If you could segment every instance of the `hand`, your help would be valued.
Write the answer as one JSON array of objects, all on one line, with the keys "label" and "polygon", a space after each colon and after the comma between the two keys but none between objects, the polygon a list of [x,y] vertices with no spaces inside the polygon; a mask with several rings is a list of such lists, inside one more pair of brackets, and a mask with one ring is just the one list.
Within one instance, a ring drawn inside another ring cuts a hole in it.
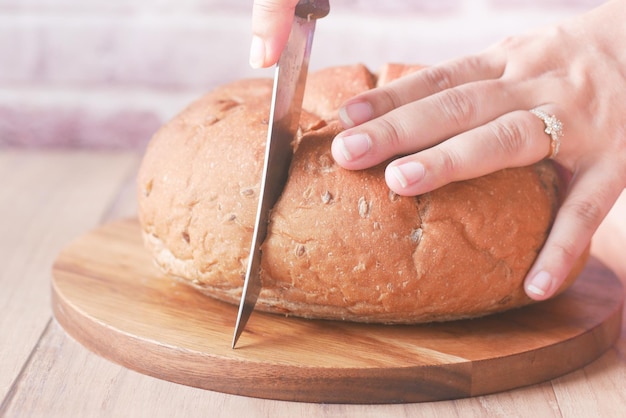
[{"label": "hand", "polygon": [[340,109],[340,118],[346,130],[336,137],[332,146],[333,156],[339,164],[348,169],[364,169],[401,155],[386,168],[386,181],[392,190],[401,195],[419,195],[454,181],[476,177],[508,167],[529,165],[549,156],[552,150],[551,137],[544,132],[545,123],[528,110],[536,108],[556,117],[563,123],[563,135],[560,149],[554,160],[571,175],[565,200],[559,210],[549,237],[525,279],[525,290],[530,297],[537,300],[549,298],[557,291],[603,219],[626,186],[626,49],[622,48],[626,37],[626,0],[612,0],[587,14],[554,27],[506,40],[477,55],[431,67],[351,99]]},{"label": "hand", "polygon": [[277,62],[287,42],[289,36],[294,15],[295,7],[299,0],[255,0],[253,5],[252,22],[252,32],[253,36],[250,53],[250,65],[255,68],[269,67]]}]

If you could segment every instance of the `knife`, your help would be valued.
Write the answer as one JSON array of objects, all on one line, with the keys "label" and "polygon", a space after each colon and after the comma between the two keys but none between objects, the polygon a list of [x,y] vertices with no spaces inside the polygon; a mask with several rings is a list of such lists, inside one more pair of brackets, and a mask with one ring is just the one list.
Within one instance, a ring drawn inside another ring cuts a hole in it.
[{"label": "knife", "polygon": [[275,69],[273,93],[270,110],[269,126],[256,220],[246,275],[243,288],[232,344],[234,348],[245,327],[257,301],[261,288],[260,267],[261,245],[266,237],[270,211],[278,199],[286,182],[293,152],[292,143],[296,135],[301,111],[310,55],[316,20],[327,15],[330,9],[328,0],[302,0],[296,5],[294,19],[288,41],[280,57]]}]

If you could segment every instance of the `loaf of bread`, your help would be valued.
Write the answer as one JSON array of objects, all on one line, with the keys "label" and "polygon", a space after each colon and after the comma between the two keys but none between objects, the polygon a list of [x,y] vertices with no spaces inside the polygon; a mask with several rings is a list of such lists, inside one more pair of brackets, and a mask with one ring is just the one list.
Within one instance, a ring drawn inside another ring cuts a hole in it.
[{"label": "loaf of bread", "polygon": [[[293,161],[284,191],[272,211],[267,238],[262,246],[261,274],[263,287],[256,308],[265,311],[304,317],[379,323],[415,323],[475,317],[519,307],[533,302],[524,294],[523,280],[546,239],[559,204],[560,179],[550,160],[528,167],[503,170],[481,178],[454,183],[418,197],[401,197],[389,191],[384,180],[384,164],[364,171],[350,171],[337,166],[330,153],[331,139],[341,131],[336,112],[342,101],[418,68],[391,64],[375,75],[362,65],[323,69],[309,75]],[[188,283],[207,295],[231,303],[239,303],[246,270],[256,212],[267,132],[272,80],[258,79],[237,81],[220,87],[193,103],[157,132],[149,144],[138,177],[139,216],[146,245],[156,262],[168,276]],[[585,262],[582,257],[561,291],[573,281]]]}]

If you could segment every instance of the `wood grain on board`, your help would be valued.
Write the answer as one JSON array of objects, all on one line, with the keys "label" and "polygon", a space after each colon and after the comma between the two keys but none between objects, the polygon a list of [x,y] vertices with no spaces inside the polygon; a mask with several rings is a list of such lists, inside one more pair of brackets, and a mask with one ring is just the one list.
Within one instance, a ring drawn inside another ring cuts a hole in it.
[{"label": "wood grain on board", "polygon": [[413,402],[460,398],[502,391],[551,379],[585,365],[605,352],[620,335],[621,315],[624,293],[620,281],[600,263],[592,259],[572,289],[551,301],[481,319],[415,326],[389,326],[306,320],[254,312],[236,350],[230,348],[237,307],[213,300],[182,284],[165,277],[157,270],[142,243],[137,220],[129,219],[107,224],[79,237],[61,252],[53,267],[53,309],[58,320],[68,333],[97,354],[142,373],[179,383],[220,392],[272,399],[333,403],[380,403]]}]

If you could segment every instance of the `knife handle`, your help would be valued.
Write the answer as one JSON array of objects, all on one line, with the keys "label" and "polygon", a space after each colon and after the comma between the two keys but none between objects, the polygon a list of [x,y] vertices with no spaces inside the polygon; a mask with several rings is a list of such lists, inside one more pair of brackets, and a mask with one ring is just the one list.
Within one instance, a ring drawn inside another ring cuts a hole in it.
[{"label": "knife handle", "polygon": [[295,15],[301,18],[307,19],[317,19],[325,17],[329,13],[330,9],[329,2],[328,0],[300,0],[296,6]]}]

